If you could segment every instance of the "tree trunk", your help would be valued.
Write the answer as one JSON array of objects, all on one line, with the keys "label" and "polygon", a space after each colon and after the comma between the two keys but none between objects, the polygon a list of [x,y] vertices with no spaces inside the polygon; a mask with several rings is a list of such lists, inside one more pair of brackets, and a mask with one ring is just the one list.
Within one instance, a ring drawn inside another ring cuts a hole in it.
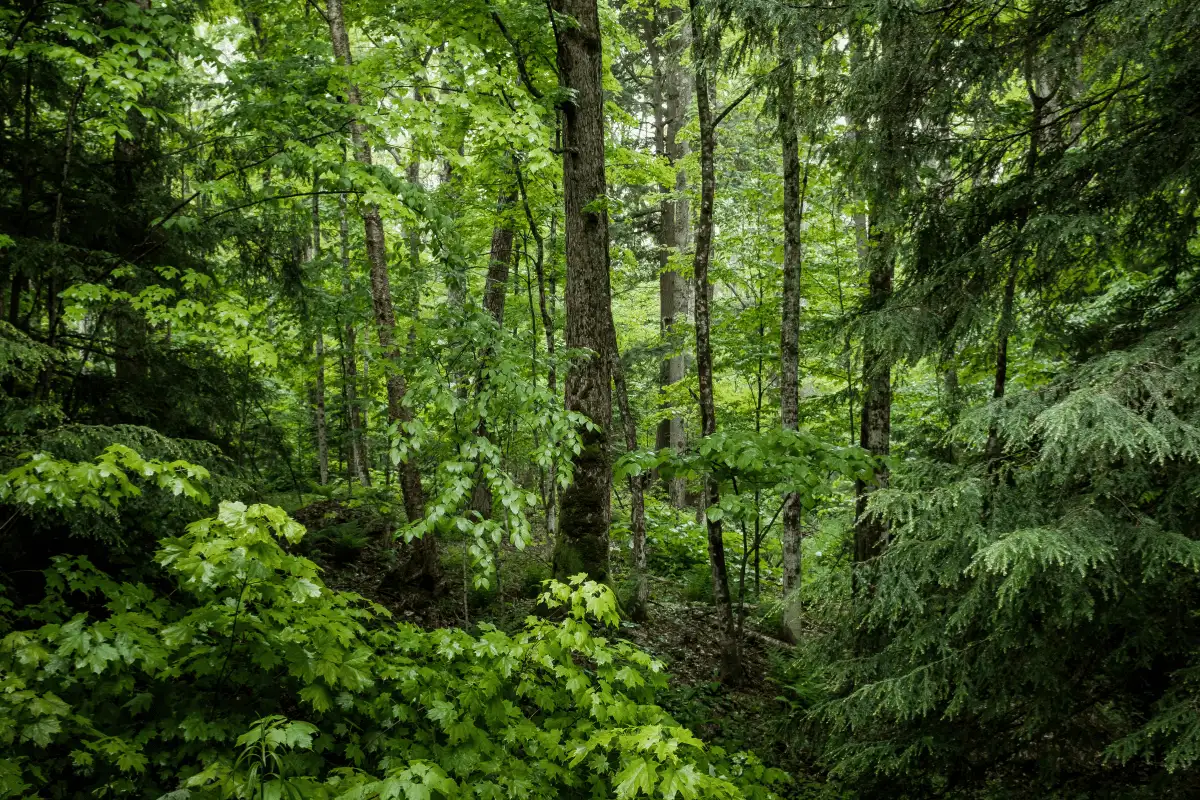
[{"label": "tree trunk", "polygon": [[[410,421],[410,414],[402,403],[406,389],[405,379],[395,366],[401,355],[395,341],[396,320],[390,289],[384,231],[378,206],[365,204],[361,208],[370,271],[372,303],[375,317],[377,338],[384,358],[391,363],[385,378],[387,390],[389,421],[402,423]],[[440,566],[438,559],[436,542],[432,536],[427,536],[413,543],[409,569],[406,577],[431,589],[438,583]],[[406,516],[412,522],[424,517],[424,497],[420,474],[411,458],[399,464],[398,469]],[[342,0],[328,0],[326,9],[334,53],[338,61],[347,68],[353,66],[349,41],[343,15]],[[371,148],[361,122],[355,116],[350,123],[351,140],[357,161],[366,168],[372,164]],[[347,84],[345,102],[355,114],[361,103],[358,86],[352,81]]]},{"label": "tree trunk", "polygon": [[[693,41],[693,57],[700,138],[701,196],[695,242],[694,275],[696,354],[699,385],[702,436],[712,436],[716,431],[710,334],[710,314],[711,288],[708,276],[713,234],[713,210],[715,195],[715,134],[708,71],[707,37],[702,22],[699,0],[690,0]],[[733,685],[741,681],[743,672],[729,589],[721,522],[706,516],[709,554],[714,598],[720,630],[721,661],[720,674],[723,682]],[[704,481],[704,509],[719,504],[719,485],[712,475]]]},{"label": "tree trunk", "polygon": [[[61,262],[58,248],[61,243],[64,215],[64,200],[72,164],[74,132],[78,107],[91,78],[81,78],[68,110],[66,121],[63,167],[55,203],[55,212],[52,225],[52,254],[55,264],[47,278],[47,327],[44,343],[51,348],[56,347],[61,307],[58,299],[60,280],[62,276],[60,268]],[[48,364],[39,375],[39,395],[43,402],[49,399],[52,372]]]},{"label": "tree trunk", "polygon": [[[1020,245],[1015,245],[1017,250],[1012,259],[1009,275],[1005,284],[997,330],[996,357],[992,400],[1000,400],[1005,396],[1007,379],[1009,337],[1012,329],[1014,310],[1014,301],[1020,257]],[[994,466],[1003,453],[1004,447],[997,425],[993,422],[989,427],[988,436],[985,448],[985,457],[990,466]]]},{"label": "tree trunk", "polygon": [[[861,415],[859,445],[873,456],[886,457],[890,452],[891,390],[890,361],[879,341],[869,335],[863,341],[863,397]],[[865,562],[880,554],[886,544],[887,529],[882,519],[866,513],[870,492],[887,485],[889,471],[881,465],[877,470],[873,485],[860,479],[856,481],[855,562]],[[879,226],[872,220],[869,234],[871,242],[867,258],[869,265],[867,310],[876,312],[883,308],[892,293],[893,270],[891,233],[879,230]]]},{"label": "tree trunk", "polygon": [[[886,101],[874,120],[872,171],[866,194],[868,217],[856,220],[859,256],[868,273],[868,294],[862,309],[869,314],[879,314],[892,295],[896,225],[893,212],[901,187],[899,171],[903,156],[900,108],[892,105],[908,102],[905,98],[896,97]],[[862,377],[863,391],[858,445],[874,456],[884,458],[890,453],[891,391],[891,363],[886,348],[876,335],[867,333],[862,344]],[[875,489],[887,486],[889,477],[887,468],[880,463],[872,481],[856,480],[855,562],[867,562],[882,553],[887,543],[887,527],[883,520],[867,513],[869,496]],[[900,21],[885,20],[879,33],[881,51],[886,55],[898,40]],[[862,47],[856,39],[852,44],[852,59],[858,58]],[[863,122],[852,120],[852,129],[857,136]]]},{"label": "tree trunk", "polygon": [[[555,332],[553,315],[554,285],[551,280],[549,303],[548,308],[544,260],[545,246],[537,224],[532,214],[519,165],[515,171],[529,229],[536,242],[535,268],[538,290],[538,305],[546,342],[548,371],[547,386],[549,394],[553,397],[557,395],[557,373],[555,359]],[[543,498],[547,535],[553,539],[557,533],[557,463],[552,460],[546,475],[546,491]],[[555,243],[555,218],[551,217],[550,248],[553,254]]]},{"label": "tree trunk", "polygon": [[319,484],[324,487],[329,481],[329,459],[326,414],[325,391],[325,369],[324,364],[325,358],[323,338],[323,333],[318,332],[315,339],[315,359],[316,363],[315,392],[315,422],[318,457]]},{"label": "tree trunk", "polygon": [[566,346],[570,349],[590,349],[592,356],[572,362],[566,377],[565,407],[586,417],[592,425],[580,428],[581,449],[574,461],[574,479],[562,496],[561,529],[554,552],[554,575],[561,579],[583,571],[596,581],[607,578],[611,492],[608,440],[611,423],[610,362],[607,351],[611,310],[608,258],[608,218],[606,204],[601,34],[596,0],[551,0],[557,49],[557,63],[561,84],[573,94],[562,104],[564,192],[567,282],[566,293]]},{"label": "tree trunk", "polygon": [[[548,371],[547,384],[548,393],[557,400],[558,396],[557,369],[555,344],[557,335],[553,324],[557,316],[557,292],[558,272],[552,260],[546,279],[549,325],[547,330],[550,364]],[[548,497],[549,511],[547,517],[547,532],[556,543],[560,527],[558,475],[560,465],[557,455],[552,460],[547,478],[552,488]],[[550,224],[550,253],[556,253],[557,237],[557,215],[552,213]]]},{"label": "tree trunk", "polygon": [[[1020,238],[1028,218],[1027,212],[1022,212],[1016,222],[1016,236],[1007,279],[1005,285],[997,328],[996,358],[992,396],[995,401],[1005,397],[1008,368],[1008,346],[1014,323],[1014,301],[1021,261],[1024,253]],[[1033,55],[1032,50],[1027,56],[1025,68],[1026,86],[1031,105],[1030,134],[1025,166],[1027,179],[1032,182],[1036,177],[1040,147],[1044,108],[1054,99],[1054,91],[1042,96],[1037,90]],[[988,438],[985,449],[985,456],[990,468],[994,468],[1002,455],[1004,447],[997,425],[993,422],[989,427]]]},{"label": "tree trunk", "polygon": [[[784,430],[796,430],[798,426],[799,382],[799,335],[801,304],[801,275],[803,263],[803,230],[808,171],[801,169],[796,115],[794,62],[786,55],[780,69],[778,99],[783,168],[783,209],[784,231],[783,276],[780,352],[781,425]],[[785,626],[794,640],[799,637],[799,591],[801,575],[801,499],[797,493],[788,493],[784,499],[782,536]]]},{"label": "tree trunk", "polygon": [[[662,390],[686,378],[686,359],[676,335],[676,324],[686,321],[687,297],[687,281],[669,265],[671,253],[685,251],[688,208],[683,193],[686,189],[686,172],[677,168],[675,186],[659,186],[664,195],[674,192],[677,197],[664,197],[660,204],[660,219],[657,233],[660,277],[660,334],[663,345],[671,353],[660,362],[659,385]],[[652,63],[655,118],[655,153],[674,167],[684,153],[677,136],[683,125],[689,89],[679,62],[682,53],[676,41],[662,51],[657,40],[662,28],[658,14],[666,14],[666,25],[677,23],[679,16],[677,8],[656,12],[647,30],[647,44]],[[679,414],[660,421],[656,431],[655,449],[669,448],[681,453],[686,446],[684,420]],[[686,485],[683,478],[677,477],[664,481],[672,504],[681,509],[685,504]]]},{"label": "tree trunk", "polygon": [[[499,327],[503,325],[506,295],[508,288],[510,266],[513,250],[514,232],[510,222],[502,218],[493,229],[489,254],[489,261],[484,293],[484,306]],[[516,201],[516,193],[508,190],[499,200],[497,207],[497,214],[503,217]]]},{"label": "tree trunk", "polygon": [[[357,327],[349,317],[345,323],[342,350],[344,369],[343,377],[348,433],[348,465],[351,476],[365,486],[371,485],[369,472],[366,467],[365,453],[363,444],[364,428],[357,392],[358,375],[357,366]],[[344,300],[351,298],[351,278],[346,200],[343,193],[339,198],[339,222],[341,245],[342,279],[342,295]]]},{"label": "tree trunk", "polygon": [[[329,481],[329,461],[325,393],[325,359],[323,325],[319,318],[315,340],[315,421],[318,457],[319,484],[324,487]],[[317,181],[314,175],[314,193],[312,199],[312,233],[310,261],[315,261],[320,258],[321,248],[320,209]]]},{"label": "tree trunk", "polygon": [[[149,331],[145,316],[126,301],[113,305],[108,317],[113,330],[114,370],[118,382],[125,384],[127,392],[146,377],[148,370],[147,364]],[[137,197],[142,193],[139,185],[144,166],[142,147],[146,129],[145,118],[135,106],[126,111],[126,128],[131,135],[127,138],[119,134],[113,136],[113,185],[115,202]],[[113,252],[129,252],[130,244],[145,241],[147,221],[138,204],[130,200],[121,204],[123,213],[116,217],[111,248]],[[137,278],[127,275],[114,281],[115,288],[135,295],[142,287]],[[149,0],[134,0],[140,9],[149,9]]]}]

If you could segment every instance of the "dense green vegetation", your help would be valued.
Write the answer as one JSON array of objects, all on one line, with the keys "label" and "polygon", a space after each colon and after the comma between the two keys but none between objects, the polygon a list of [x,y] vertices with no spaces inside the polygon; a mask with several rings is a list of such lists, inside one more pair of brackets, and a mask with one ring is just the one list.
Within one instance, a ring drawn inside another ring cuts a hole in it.
[{"label": "dense green vegetation", "polygon": [[0,6],[0,797],[287,798],[1186,798],[1200,795],[1200,7],[1189,0],[610,0],[402,0],[6,0]]}]

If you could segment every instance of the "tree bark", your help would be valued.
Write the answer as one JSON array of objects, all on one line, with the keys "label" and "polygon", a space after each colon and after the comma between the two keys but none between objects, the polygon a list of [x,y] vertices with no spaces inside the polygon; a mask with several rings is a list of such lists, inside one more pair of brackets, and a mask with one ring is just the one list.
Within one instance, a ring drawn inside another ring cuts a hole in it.
[{"label": "tree bark", "polygon": [[[868,334],[863,343],[863,397],[861,415],[859,445],[873,456],[884,457],[890,453],[891,391],[890,361],[880,342]],[[879,555],[886,545],[887,529],[882,519],[866,513],[869,496],[875,489],[887,486],[888,474],[886,467],[879,465],[872,485],[860,479],[856,480],[855,562],[865,562]],[[869,264],[867,310],[873,312],[881,310],[892,294],[893,264],[891,252],[892,235],[872,221],[869,234],[871,244],[867,259]]]},{"label": "tree bark", "polygon": [[[508,287],[510,266],[513,250],[514,231],[510,222],[502,218],[493,229],[489,254],[489,260],[484,295],[484,307],[499,327],[503,325],[505,302]],[[506,191],[497,203],[497,214],[502,216],[508,213],[516,200],[516,192]]]},{"label": "tree bark", "polygon": [[[1003,295],[997,329],[997,341],[992,400],[1000,400],[1005,396],[1008,373],[1008,346],[1014,323],[1014,302],[1021,262],[1024,252],[1020,238],[1028,218],[1027,212],[1022,212],[1016,222],[1016,236]],[[1037,90],[1033,52],[1029,51],[1026,59],[1025,76],[1026,86],[1031,105],[1030,134],[1025,166],[1027,180],[1032,181],[1036,178],[1039,156],[1044,110],[1054,97],[1054,91],[1042,96]],[[1004,446],[997,426],[994,422],[990,425],[985,451],[985,456],[990,468],[994,467],[1003,454]]]},{"label": "tree bark", "polygon": [[[1005,397],[1008,369],[1008,345],[1013,323],[1015,293],[1020,257],[1020,245],[1015,245],[1017,250],[1013,257],[1008,277],[1005,284],[997,330],[996,356],[992,397],[994,401]],[[990,466],[994,466],[1003,454],[1004,445],[997,425],[993,422],[989,427],[988,436],[985,448],[985,457]]]},{"label": "tree bark", "polygon": [[[384,358],[391,362],[385,380],[387,390],[389,422],[405,423],[412,417],[403,404],[406,387],[405,379],[396,367],[401,355],[395,341],[396,320],[390,288],[384,231],[378,206],[367,203],[361,208],[370,273],[371,292],[377,338]],[[429,588],[438,584],[440,570],[436,542],[431,535],[414,542],[407,577]],[[398,469],[406,516],[412,522],[424,517],[424,495],[420,475],[412,458],[398,464]],[[326,10],[334,53],[339,63],[348,68],[353,64],[341,0],[328,0]],[[361,121],[355,116],[350,123],[350,134],[356,160],[366,168],[372,165],[372,152]],[[361,104],[359,87],[351,80],[347,85],[344,101],[354,114]]]},{"label": "tree bark", "polygon": [[[343,379],[348,433],[348,465],[351,476],[365,486],[371,485],[369,472],[366,467],[364,444],[364,425],[357,395],[358,374],[357,365],[357,327],[349,316],[344,326],[342,349],[344,369]],[[351,277],[346,199],[344,194],[339,196],[339,223],[341,247],[342,277],[342,295],[344,300],[351,298]]]},{"label": "tree bark", "polygon": [[[700,139],[701,189],[699,214],[696,231],[694,265],[694,288],[697,371],[698,369],[702,436],[712,436],[716,431],[710,332],[710,314],[711,288],[708,275],[712,247],[715,188],[715,129],[711,104],[707,58],[707,36],[703,26],[699,0],[690,0],[693,41],[693,57]],[[739,643],[731,604],[721,522],[705,516],[714,601],[718,618],[721,652],[720,676],[726,684],[739,684],[743,675]],[[715,478],[709,475],[704,482],[704,509],[719,504],[719,487]]]},{"label": "tree bark", "polygon": [[[902,155],[901,142],[903,119],[894,103],[908,103],[908,98],[898,98],[886,101],[873,122],[875,126],[872,157],[874,169],[866,191],[868,217],[856,221],[859,256],[868,273],[868,295],[862,307],[867,314],[878,314],[892,296],[896,226],[893,212],[901,186],[899,171]],[[884,458],[890,453],[891,391],[891,362],[885,346],[875,334],[867,333],[862,344],[862,375],[863,393],[858,444],[873,456]],[[885,521],[867,513],[869,496],[875,489],[886,487],[889,479],[888,469],[881,462],[872,481],[856,480],[855,562],[866,562],[881,554],[886,546],[888,533]],[[894,46],[901,22],[885,19],[879,34],[882,52],[886,55]],[[864,126],[856,119],[851,123],[856,136]],[[859,46],[856,40],[852,45],[852,59],[858,58]]]},{"label": "tree bark", "polygon": [[[799,334],[801,307],[801,276],[803,264],[803,229],[808,172],[801,169],[796,111],[794,62],[786,54],[779,73],[778,103],[783,169],[783,204],[784,238],[782,302],[780,349],[781,426],[785,430],[796,430],[798,426],[799,380]],[[801,575],[801,498],[794,491],[784,497],[782,536],[785,626],[794,640],[799,637],[799,590]]]},{"label": "tree bark", "polygon": [[[315,422],[318,457],[318,473],[320,486],[325,486],[329,479],[329,459],[325,393],[325,362],[323,321],[318,319],[314,350],[315,354]],[[312,199],[312,233],[310,262],[319,260],[321,251],[320,206],[317,190],[317,181],[314,175],[314,193]]]},{"label": "tree bark", "polygon": [[318,472],[320,485],[325,486],[329,480],[329,458],[326,413],[325,392],[325,357],[323,337],[323,333],[319,331],[315,339],[315,358],[316,364],[315,389],[315,422],[318,457]]},{"label": "tree bark", "polygon": [[[533,216],[519,165],[515,171],[523,207],[530,232],[536,243],[535,271],[538,289],[538,303],[547,349],[547,390],[553,398],[557,393],[557,372],[555,354],[555,331],[553,315],[554,285],[551,279],[549,305],[547,299],[545,268],[545,247],[538,225]],[[546,491],[543,498],[547,534],[550,538],[557,535],[557,462],[552,460],[546,475]],[[550,226],[550,249],[553,254],[555,243],[555,219],[552,215]]]},{"label": "tree bark", "polygon": [[[52,348],[56,347],[61,307],[58,298],[60,281],[62,277],[61,262],[58,250],[61,240],[64,218],[64,200],[72,164],[74,132],[78,107],[91,78],[81,78],[68,109],[66,121],[63,167],[55,203],[55,212],[52,225],[52,255],[56,264],[47,277],[47,329],[44,341],[47,346]],[[39,375],[39,395],[44,402],[50,395],[51,370],[48,365]]]},{"label": "tree bark", "polygon": [[573,95],[562,104],[564,191],[567,283],[566,292],[566,347],[593,351],[589,357],[572,362],[566,377],[565,408],[582,414],[591,424],[580,429],[581,450],[574,460],[574,479],[562,495],[561,528],[554,552],[554,573],[559,579],[583,572],[596,581],[607,578],[611,492],[611,476],[608,448],[611,420],[610,360],[607,352],[611,310],[608,256],[608,218],[606,200],[602,74],[602,46],[597,0],[551,0],[560,81]]},{"label": "tree bark", "polygon": [[[660,219],[657,233],[659,261],[660,311],[660,334],[663,345],[671,353],[660,362],[659,385],[662,390],[686,378],[686,356],[679,348],[676,325],[687,320],[687,281],[670,264],[671,252],[685,252],[688,209],[683,193],[686,189],[686,173],[677,167],[675,185],[659,187],[664,196],[674,192],[676,197],[664,197],[660,204]],[[683,126],[686,106],[690,91],[679,62],[682,54],[678,42],[673,42],[663,51],[657,41],[661,31],[659,14],[666,14],[666,25],[674,24],[680,18],[677,8],[656,11],[647,31],[647,44],[654,74],[655,142],[656,154],[674,167],[683,155],[683,146],[677,137]],[[656,431],[656,449],[670,448],[681,453],[686,446],[684,419],[677,414],[660,421]],[[682,508],[685,504],[686,485],[683,478],[676,477],[664,480],[672,506]]]}]

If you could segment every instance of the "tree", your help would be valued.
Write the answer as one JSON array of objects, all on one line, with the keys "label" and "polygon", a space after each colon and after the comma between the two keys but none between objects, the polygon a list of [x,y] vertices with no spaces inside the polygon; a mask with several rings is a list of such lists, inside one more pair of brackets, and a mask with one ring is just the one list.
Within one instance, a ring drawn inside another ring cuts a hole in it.
[{"label": "tree", "polygon": [[[701,186],[695,242],[694,279],[696,350],[702,435],[708,437],[716,434],[717,426],[713,389],[713,371],[710,335],[710,307],[712,292],[708,277],[713,235],[713,209],[716,188],[715,155],[716,121],[711,109],[712,95],[709,72],[716,35],[706,30],[699,0],[691,0],[694,69],[700,139]],[[737,684],[742,678],[740,644],[732,610],[721,521],[710,516],[706,520],[708,549],[714,602],[717,609],[721,648],[721,677],[726,683]],[[703,502],[705,509],[720,503],[719,484],[714,476],[707,476],[704,483]]]},{"label": "tree", "polygon": [[[494,229],[492,233],[484,291],[484,308],[498,327],[503,327],[505,302],[508,290],[510,263],[512,257],[514,232],[511,224],[503,215],[516,203],[515,191],[506,191],[498,201],[497,213],[503,216],[501,221]],[[493,497],[486,481],[477,480],[472,500],[473,511],[482,517],[491,517]],[[487,357],[479,368],[476,394],[484,390],[482,374],[487,367]],[[486,417],[481,419],[476,432],[479,437],[486,438],[488,434]]]},{"label": "tree", "polygon": [[566,348],[589,351],[589,355],[571,362],[565,381],[566,409],[582,415],[581,449],[574,459],[572,483],[562,492],[560,532],[555,545],[554,574],[562,578],[584,571],[598,581],[607,575],[612,478],[608,450],[611,422],[611,364],[609,350],[611,307],[608,256],[608,217],[604,162],[604,130],[602,78],[602,41],[596,0],[552,0],[560,86],[572,93],[562,104],[564,225],[566,238]]},{"label": "tree", "polygon": [[[796,113],[794,61],[791,54],[785,52],[782,56],[778,79],[779,126],[782,152],[784,241],[782,301],[782,317],[780,333],[780,404],[781,422],[783,430],[796,430],[798,426],[799,384],[799,335],[801,300],[801,273],[803,261],[803,241],[804,205],[807,186],[807,170],[801,171]],[[798,594],[800,578],[801,534],[802,510],[798,493],[792,493],[784,498],[782,540],[784,573],[783,588],[785,595]],[[794,602],[787,604],[787,625],[793,637],[798,634],[794,617]]]},{"label": "tree", "polygon": [[[359,209],[363,220],[370,271],[371,298],[375,316],[376,336],[385,358],[395,362],[400,361],[400,353],[395,340],[396,318],[392,299],[382,218],[377,205],[367,202]],[[361,99],[358,85],[351,80],[346,84],[344,101],[352,115],[349,125],[355,158],[359,165],[369,170],[372,165],[372,154],[363,123],[358,117]],[[440,566],[437,554],[436,540],[432,536],[423,538],[414,545],[410,579],[432,587],[439,581]],[[415,461],[401,460],[399,469],[406,514],[411,522],[424,517],[424,491]],[[348,70],[354,65],[341,0],[329,0],[326,11],[333,49],[337,60]],[[406,389],[404,377],[393,363],[386,378],[389,421],[402,424],[409,421],[412,416],[403,403]]]},{"label": "tree", "polygon": [[[674,169],[674,184],[659,187],[664,196],[659,205],[658,242],[659,254],[659,300],[661,333],[664,345],[670,352],[661,362],[659,376],[660,389],[674,385],[686,378],[687,356],[680,343],[677,326],[686,321],[688,292],[687,281],[671,262],[672,256],[682,257],[689,245],[690,211],[686,193],[687,175],[678,162],[686,155],[687,145],[678,138],[686,120],[686,112],[690,101],[691,87],[680,59],[687,48],[686,35],[673,36],[664,47],[658,42],[667,32],[664,27],[681,26],[684,17],[678,8],[654,8],[646,27],[647,46],[653,70],[652,91],[654,110],[655,153]],[[676,414],[659,422],[656,434],[656,447],[681,451],[686,445],[684,419]],[[672,504],[680,508],[684,506],[686,486],[682,479],[676,478],[667,483]]]},{"label": "tree", "polygon": [[[324,329],[319,325],[314,340],[314,350],[316,373],[314,384],[315,425],[318,451],[318,478],[321,486],[329,482],[329,456],[326,411]],[[315,184],[312,199],[312,229],[309,262],[320,260],[321,255],[320,201]]]},{"label": "tree", "polygon": [[[892,295],[897,241],[900,224],[897,213],[897,197],[902,185],[900,176],[908,101],[900,93],[911,88],[881,82],[874,86],[888,93],[878,97],[878,112],[871,128],[857,127],[856,140],[868,140],[869,171],[864,179],[867,214],[858,221],[862,265],[867,274],[868,292],[862,310],[876,317],[881,314]],[[877,329],[867,331],[863,338],[862,397],[860,419],[859,446],[876,457],[886,457],[890,453],[892,402],[892,351]],[[882,518],[868,512],[868,498],[875,487],[887,485],[888,471],[884,466],[876,472],[872,482],[860,479],[856,483],[856,517],[854,555],[856,562],[865,562],[877,557],[887,543],[887,528]],[[903,22],[900,13],[889,10],[879,22],[879,59],[886,64],[897,48]],[[859,37],[857,47],[866,46]]]}]

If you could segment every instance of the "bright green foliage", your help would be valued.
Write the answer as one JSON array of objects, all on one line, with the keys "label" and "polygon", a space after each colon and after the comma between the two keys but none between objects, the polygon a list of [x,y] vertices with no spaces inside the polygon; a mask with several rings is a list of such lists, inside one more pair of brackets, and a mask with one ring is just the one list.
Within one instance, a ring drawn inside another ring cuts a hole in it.
[{"label": "bright green foliage", "polygon": [[872,458],[859,448],[834,445],[806,431],[773,429],[761,434],[739,431],[718,433],[700,440],[693,449],[680,453],[669,449],[629,453],[617,464],[617,477],[642,474],[657,468],[665,477],[682,476],[695,481],[709,475],[734,491],[722,494],[721,504],[705,510],[710,519],[743,519],[757,510],[747,497],[766,490],[778,497],[795,492],[806,510],[812,510],[822,498],[831,495],[838,479],[870,478],[875,468]]},{"label": "bright green foliage", "polygon": [[[155,559],[164,571],[163,589],[113,580],[83,558],[59,557],[46,573],[46,597],[22,609],[0,604],[0,742],[5,750],[0,776],[4,796],[55,795],[67,789],[149,797],[186,789],[194,797],[563,797],[764,797],[781,776],[751,759],[706,747],[653,703],[654,690],[666,684],[661,664],[628,644],[603,638],[593,625],[612,626],[618,621],[612,591],[593,583],[549,584],[543,602],[566,613],[561,623],[531,617],[516,636],[482,625],[480,635],[394,624],[381,607],[323,586],[314,563],[287,551],[305,532],[278,507],[222,503],[216,516],[194,522],[182,537],[163,540]],[[306,719],[303,723],[277,716],[281,708]]]},{"label": "bright green foliage", "polygon": [[[468,388],[460,371],[466,364],[460,359],[447,365],[423,352],[410,365],[417,382],[407,399],[424,412],[421,418],[405,423],[393,423],[388,432],[393,465],[431,450],[437,452],[437,473],[431,476],[431,501],[423,519],[413,520],[404,533],[406,539],[436,534],[465,536],[474,567],[473,582],[478,588],[489,586],[494,548],[504,541],[522,550],[532,538],[531,516],[541,503],[539,495],[521,484],[519,473],[494,437],[480,434],[480,427],[504,420],[510,427],[510,436],[519,432],[529,439],[527,455],[535,469],[547,470],[552,463],[561,465],[556,477],[560,489],[572,481],[570,457],[580,449],[579,429],[586,418],[564,409],[562,401],[528,374],[523,344],[496,326],[486,311],[476,311],[460,322],[459,332],[484,358]],[[487,486],[493,499],[493,514],[482,518],[471,510],[472,491],[478,482]],[[443,315],[430,323],[452,324],[452,320]]]},{"label": "bright green foliage", "polygon": [[[274,368],[279,361],[274,348],[251,323],[252,317],[264,311],[232,291],[220,294],[209,305],[197,297],[211,288],[211,277],[189,270],[182,272],[165,266],[157,270],[161,283],[149,284],[135,295],[98,284],[75,284],[62,292],[66,322],[83,322],[90,315],[104,314],[116,307],[127,307],[144,318],[148,325],[171,330],[172,346],[180,348],[206,348],[226,359],[244,362],[255,368]],[[178,281],[179,291],[167,284]],[[131,277],[118,272],[115,277]],[[180,292],[189,295],[179,299]]]},{"label": "bright green foliage", "polygon": [[208,503],[208,495],[194,482],[206,480],[210,473],[203,467],[180,460],[167,462],[144,458],[126,445],[112,444],[93,463],[73,463],[57,459],[45,452],[27,455],[29,461],[0,478],[0,501],[32,506],[46,506],[59,509],[81,506],[92,511],[114,514],[122,499],[140,496],[141,491],[129,478],[130,474],[140,479],[147,479],[160,489],[203,503]]}]

